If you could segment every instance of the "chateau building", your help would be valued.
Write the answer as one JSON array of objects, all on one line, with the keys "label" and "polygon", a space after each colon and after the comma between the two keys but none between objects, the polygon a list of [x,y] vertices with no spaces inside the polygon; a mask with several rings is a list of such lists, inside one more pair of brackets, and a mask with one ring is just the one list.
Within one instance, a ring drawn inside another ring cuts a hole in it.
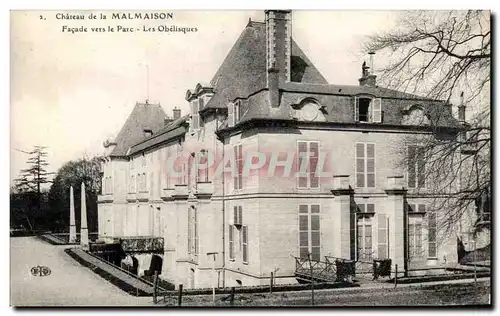
[{"label": "chateau building", "polygon": [[114,140],[105,142],[106,158],[103,167],[103,191],[98,200],[99,238],[107,243],[120,243],[129,256],[124,260],[137,267],[139,275],[156,268],[161,278],[176,285],[183,284],[185,288],[269,284],[270,273],[274,272],[276,283],[295,283],[295,257],[322,261],[328,256],[369,263],[374,259],[391,259],[401,273],[424,270],[458,261],[456,236],[439,236],[437,230],[442,210],[430,208],[431,192],[426,191],[425,163],[418,143],[408,144],[404,140],[411,136],[434,137],[436,125],[447,135],[457,135],[465,117],[455,118],[452,114],[452,105],[377,86],[376,76],[366,64],[361,66],[359,86],[329,84],[291,37],[291,10],[267,10],[264,22],[250,21],[209,83],[200,83],[185,93],[190,112],[183,116],[177,107],[170,119],[159,104],[138,103]]}]

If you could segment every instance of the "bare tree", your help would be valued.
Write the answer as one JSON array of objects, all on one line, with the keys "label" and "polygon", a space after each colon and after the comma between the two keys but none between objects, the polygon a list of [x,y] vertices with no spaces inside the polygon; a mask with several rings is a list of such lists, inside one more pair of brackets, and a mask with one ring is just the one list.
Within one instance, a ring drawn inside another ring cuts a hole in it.
[{"label": "bare tree", "polygon": [[[431,100],[422,110],[426,121],[411,125],[427,125],[429,133],[425,136],[415,135],[404,137],[403,144],[399,143],[396,150],[414,145],[420,147],[407,152],[401,162],[411,174],[415,174],[415,168],[423,170],[421,179],[415,179],[415,189],[425,186],[426,193],[432,197],[432,208],[439,210],[442,217],[440,230],[445,234],[455,231],[462,218],[472,209],[477,211],[473,225],[479,229],[486,222],[489,229],[489,216],[483,216],[485,211],[490,209],[491,168],[490,127],[490,84],[491,50],[490,11],[412,11],[402,13],[397,28],[384,34],[378,34],[371,36],[365,47],[366,52],[376,52],[379,61],[384,60],[385,64],[379,65],[377,72],[381,84],[389,88],[419,95]],[[449,105],[453,101],[459,104],[458,119],[442,120],[445,114],[452,114]],[[465,115],[467,109],[467,123]]]}]

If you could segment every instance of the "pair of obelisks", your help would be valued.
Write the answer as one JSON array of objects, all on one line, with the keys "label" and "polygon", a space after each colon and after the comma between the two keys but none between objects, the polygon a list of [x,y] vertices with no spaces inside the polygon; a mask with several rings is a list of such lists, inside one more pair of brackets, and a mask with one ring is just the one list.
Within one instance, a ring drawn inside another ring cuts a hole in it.
[{"label": "pair of obelisks", "polygon": [[[81,219],[80,242],[81,248],[88,249],[89,245],[88,229],[87,224],[86,194],[85,193],[85,185],[82,181],[81,188]],[[73,187],[70,185],[70,228],[69,243],[76,243],[77,240],[76,235],[75,212],[73,191]]]}]

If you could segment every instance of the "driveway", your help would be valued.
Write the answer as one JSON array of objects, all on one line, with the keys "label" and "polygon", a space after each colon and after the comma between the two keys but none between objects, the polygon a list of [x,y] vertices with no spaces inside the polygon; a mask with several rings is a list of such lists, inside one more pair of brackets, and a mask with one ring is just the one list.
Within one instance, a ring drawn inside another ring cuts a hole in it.
[{"label": "driveway", "polygon": [[[18,237],[10,239],[10,250],[11,306],[22,306],[153,306],[152,297],[137,297],[129,295],[94,273],[89,269],[82,266],[64,252],[64,249],[72,246],[53,246],[34,237]],[[41,277],[31,275],[31,268],[39,265],[51,268],[51,275]]]}]

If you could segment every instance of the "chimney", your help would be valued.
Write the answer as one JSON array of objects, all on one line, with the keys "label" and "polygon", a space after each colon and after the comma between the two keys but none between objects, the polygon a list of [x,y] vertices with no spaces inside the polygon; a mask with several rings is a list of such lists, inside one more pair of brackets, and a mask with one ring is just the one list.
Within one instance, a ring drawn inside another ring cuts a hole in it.
[{"label": "chimney", "polygon": [[366,86],[375,87],[376,85],[376,75],[371,74],[369,71],[369,68],[371,67],[366,66],[366,62],[364,62],[362,68],[362,76],[359,80],[360,87],[361,86]]},{"label": "chimney", "polygon": [[291,10],[265,10],[266,32],[266,45],[267,81],[269,92],[271,107],[279,107],[280,101],[279,88],[286,82],[290,82],[291,64],[291,38],[292,34],[291,14]]},{"label": "chimney", "polygon": [[[377,76],[373,74],[373,65],[374,61],[373,60],[374,52],[369,52],[370,58],[370,66],[366,66],[366,62],[363,62],[362,67],[362,76],[359,80],[360,86],[366,86],[375,87],[376,85],[376,78]],[[371,72],[370,70],[371,67]]]},{"label": "chimney", "polygon": [[176,120],[180,118],[181,116],[181,110],[179,108],[175,107],[173,110],[173,120]]},{"label": "chimney", "polygon": [[460,99],[460,104],[458,108],[458,116],[459,120],[461,123],[465,123],[465,111],[466,107],[464,103],[464,92],[461,92]]}]

